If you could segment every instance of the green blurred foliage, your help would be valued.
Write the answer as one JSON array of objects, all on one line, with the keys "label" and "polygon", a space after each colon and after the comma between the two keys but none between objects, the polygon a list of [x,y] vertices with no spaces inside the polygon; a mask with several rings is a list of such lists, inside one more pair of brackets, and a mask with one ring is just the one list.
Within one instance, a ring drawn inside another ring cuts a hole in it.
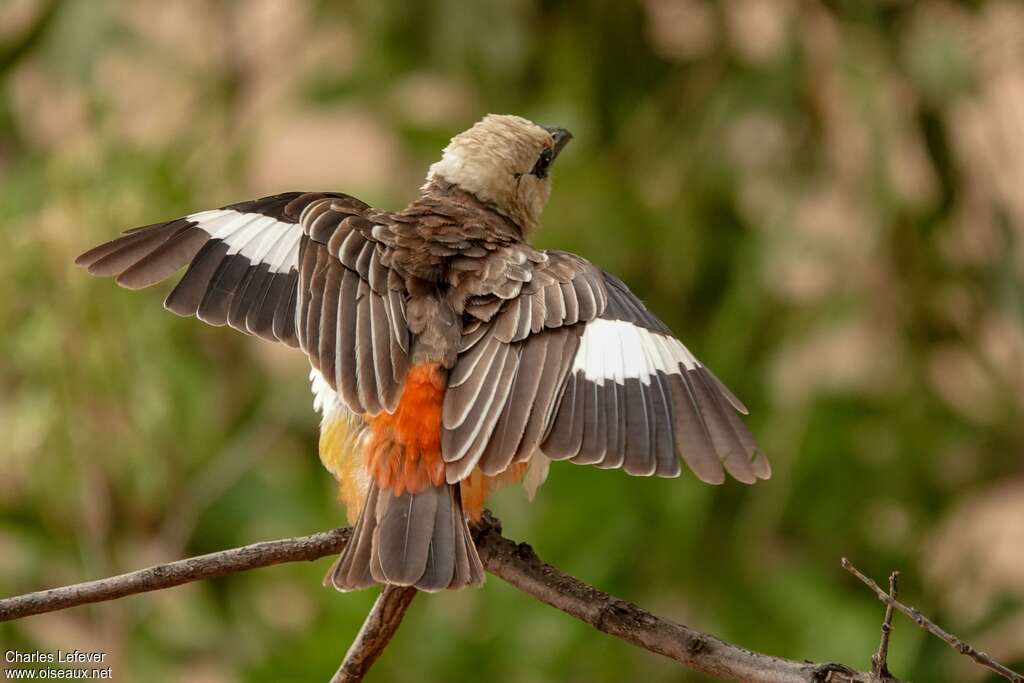
[{"label": "green blurred foliage", "polygon": [[[666,616],[775,655],[870,665],[881,606],[838,567],[843,555],[877,578],[902,569],[905,598],[993,655],[1024,667],[1024,546],[1022,278],[1024,267],[1024,6],[1017,2],[695,0],[435,2],[6,0],[0,11],[0,472],[0,595],[19,593],[263,539],[303,534],[344,522],[332,483],[316,458],[316,428],[301,355],[161,311],[161,291],[126,292],[73,268],[73,256],[120,230],[259,195],[294,189],[349,191],[377,205],[402,207],[448,138],[491,110],[569,127],[577,137],[555,169],[556,188],[538,239],[543,246],[575,250],[622,277],[751,408],[750,426],[770,455],[776,475],[755,487],[630,478],[620,473],[557,465],[532,506],[517,487],[492,501],[510,537],[527,540],[561,569]],[[227,682],[328,679],[374,598],[371,593],[339,595],[320,586],[327,562],[284,566],[0,626],[0,649],[96,648],[109,653],[118,680]],[[705,681],[669,662],[610,639],[491,580],[480,590],[420,597],[371,680],[614,681]],[[968,662],[898,619],[890,668],[916,681],[978,681],[985,676]]]}]

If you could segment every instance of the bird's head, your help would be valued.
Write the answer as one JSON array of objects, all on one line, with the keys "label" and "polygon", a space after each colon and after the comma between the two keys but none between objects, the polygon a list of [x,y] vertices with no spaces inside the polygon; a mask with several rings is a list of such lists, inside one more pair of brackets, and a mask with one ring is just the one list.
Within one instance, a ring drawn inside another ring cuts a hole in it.
[{"label": "bird's head", "polygon": [[455,136],[444,150],[442,158],[431,166],[427,181],[442,179],[470,193],[483,202],[490,205],[517,223],[525,236],[534,230],[551,191],[550,166],[572,136],[562,128],[542,126],[518,116],[489,114],[469,129]]}]

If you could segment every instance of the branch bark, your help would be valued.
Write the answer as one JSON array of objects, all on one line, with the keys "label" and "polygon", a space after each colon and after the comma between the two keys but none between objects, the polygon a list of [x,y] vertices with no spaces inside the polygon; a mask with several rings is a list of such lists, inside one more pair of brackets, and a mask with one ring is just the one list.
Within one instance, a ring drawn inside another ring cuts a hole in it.
[{"label": "branch bark", "polygon": [[203,579],[212,578],[286,562],[309,561],[340,552],[350,538],[351,529],[342,528],[301,537],[259,543],[160,565],[112,577],[0,600],[0,622],[91,603],[107,601],[135,594],[168,588]]},{"label": "branch bark", "polygon": [[[882,683],[879,676],[840,664],[789,660],[751,651],[653,614],[636,605],[599,590],[543,562],[530,546],[502,537],[500,523],[487,512],[474,533],[482,561],[489,572],[535,598],[621,640],[672,659],[689,668],[729,680],[750,683]],[[295,538],[252,544],[94,581],[0,600],[0,622],[141,593],[286,562],[309,561],[339,553],[350,539],[351,529],[344,528]],[[417,591],[406,588],[388,588],[383,591],[332,681],[359,681],[389,642]],[[902,605],[864,576],[882,600],[920,623],[927,622],[917,611]],[[961,652],[988,666],[989,662],[978,660],[975,655],[985,656],[940,629],[941,633],[962,645]],[[890,676],[884,683],[901,683]]]},{"label": "branch bark", "polygon": [[482,523],[477,529],[477,546],[486,570],[533,597],[578,619],[603,632],[637,646],[672,659],[691,669],[742,683],[878,683],[878,679],[868,672],[861,672],[841,664],[800,662],[754,652],[672,621],[654,615],[636,605],[599,590],[543,562],[529,545],[512,541],[502,536],[500,523],[486,511]]},{"label": "branch bark", "polygon": [[361,681],[389,643],[403,620],[405,614],[418,592],[414,587],[389,586],[382,590],[339,668],[329,683],[357,683]]}]

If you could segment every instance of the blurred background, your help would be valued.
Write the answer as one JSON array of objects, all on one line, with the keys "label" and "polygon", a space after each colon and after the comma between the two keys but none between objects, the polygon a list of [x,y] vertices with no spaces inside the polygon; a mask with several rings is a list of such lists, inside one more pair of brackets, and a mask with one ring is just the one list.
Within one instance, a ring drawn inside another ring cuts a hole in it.
[{"label": "blurred background", "polygon": [[[343,190],[378,206],[404,207],[448,138],[489,112],[513,113],[571,129],[577,137],[554,169],[555,191],[538,236],[541,245],[577,251],[622,277],[751,408],[750,425],[773,462],[775,476],[757,487],[702,485],[691,476],[657,481],[558,463],[532,506],[518,487],[492,501],[509,537],[529,541],[548,562],[655,612],[769,654],[869,666],[883,612],[879,601],[838,567],[843,555],[879,580],[900,568],[905,599],[1006,664],[1024,667],[1024,2],[749,0],[331,2],[321,1],[5,0],[0,6],[0,584],[2,596],[88,579],[260,540],[305,534],[345,523],[331,480],[316,457],[316,426],[301,353],[167,314],[160,305],[170,285],[132,294],[72,267],[74,256],[123,229],[286,190]],[[290,565],[0,625],[0,648],[106,650],[117,681],[327,681],[375,597],[372,592],[342,595],[320,587],[328,559]],[[375,681],[709,681],[598,633],[492,579],[482,589],[420,598],[370,678]],[[898,616],[889,666],[898,676],[918,681],[982,681],[984,672]]]}]

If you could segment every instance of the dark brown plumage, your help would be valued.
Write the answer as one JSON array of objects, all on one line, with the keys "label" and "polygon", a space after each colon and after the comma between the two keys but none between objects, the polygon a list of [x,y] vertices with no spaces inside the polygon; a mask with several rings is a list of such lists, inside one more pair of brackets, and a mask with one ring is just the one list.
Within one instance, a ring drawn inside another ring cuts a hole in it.
[{"label": "dark brown plumage", "polygon": [[455,138],[432,169],[418,199],[401,212],[379,211],[343,193],[284,193],[141,228],[83,254],[77,262],[130,288],[152,285],[187,265],[188,270],[164,303],[173,312],[301,348],[310,359],[317,408],[323,413],[321,458],[338,479],[356,526],[354,538],[329,575],[331,583],[343,591],[383,582],[436,590],[480,583],[484,575],[467,526],[492,488],[524,476],[531,487],[543,480],[549,460],[564,460],[646,476],[678,477],[681,459],[701,480],[720,484],[727,474],[747,484],[770,476],[770,468],[738,415],[747,410],[620,281],[577,255],[535,249],[528,242],[550,191],[549,165],[568,139],[564,131],[543,128],[518,117],[489,117]]}]

